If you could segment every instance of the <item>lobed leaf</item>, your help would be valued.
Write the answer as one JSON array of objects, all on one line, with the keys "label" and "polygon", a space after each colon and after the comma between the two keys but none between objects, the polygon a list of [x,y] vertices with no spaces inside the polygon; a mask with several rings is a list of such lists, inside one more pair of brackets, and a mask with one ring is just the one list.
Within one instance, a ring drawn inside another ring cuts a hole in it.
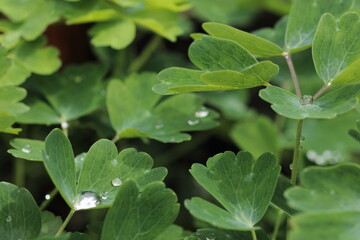
[{"label": "lobed leaf", "polygon": [[12,149],[8,150],[8,153],[12,154],[14,157],[19,158],[35,161],[43,161],[43,157],[42,152],[44,148],[45,145],[43,141],[29,139],[21,138],[16,138],[12,140],[11,139],[10,144],[14,149]]}]

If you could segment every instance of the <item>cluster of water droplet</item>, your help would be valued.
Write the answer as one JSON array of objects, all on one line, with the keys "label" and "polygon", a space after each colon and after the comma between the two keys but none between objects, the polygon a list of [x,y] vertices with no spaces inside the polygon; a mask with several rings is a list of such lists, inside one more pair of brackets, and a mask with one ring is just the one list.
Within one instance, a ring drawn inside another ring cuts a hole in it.
[{"label": "cluster of water droplet", "polygon": [[335,164],[342,161],[342,157],[340,152],[338,151],[326,150],[319,154],[314,150],[311,150],[307,151],[306,155],[308,159],[318,165],[329,165]]}]

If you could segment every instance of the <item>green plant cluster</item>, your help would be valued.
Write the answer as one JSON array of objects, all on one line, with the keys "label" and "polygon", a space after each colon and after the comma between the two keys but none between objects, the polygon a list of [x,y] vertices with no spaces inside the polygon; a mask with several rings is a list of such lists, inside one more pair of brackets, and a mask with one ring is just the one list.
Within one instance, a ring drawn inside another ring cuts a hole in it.
[{"label": "green plant cluster", "polygon": [[[51,0],[0,0],[0,96],[0,124],[1,140],[7,153],[2,159],[13,157],[15,181],[0,181],[0,240],[85,240],[90,239],[113,240],[274,240],[278,239],[299,240],[360,240],[360,127],[359,123],[360,69],[360,0],[354,0],[257,0]],[[186,152],[194,154],[209,137],[206,133],[217,135],[238,147],[239,152],[226,151],[209,158],[205,164],[194,163],[189,172],[197,186],[181,186],[188,189],[185,202],[179,202],[177,194],[164,184],[168,171],[179,182],[183,181],[172,166],[172,162]],[[62,67],[59,50],[47,44],[45,31],[53,26],[75,25],[87,24],[89,39],[96,61]],[[43,202],[25,188],[27,172],[36,164],[49,176],[43,178],[54,186]],[[189,35],[196,21],[210,21],[201,25],[205,33],[194,33],[188,51],[190,62],[183,60],[180,53],[159,47],[165,40],[175,42],[179,36]],[[263,28],[250,33],[229,25],[247,26],[264,10],[283,15],[273,28]],[[76,212],[92,212],[87,230],[79,232],[65,231]],[[63,200],[70,211],[64,219],[45,209],[58,199]],[[194,219],[193,229],[186,230],[174,221],[187,210]],[[268,106],[256,108],[249,104],[252,97]],[[145,39],[148,43],[139,55],[134,52]],[[145,151],[153,153],[164,151],[162,159],[153,158]]]}]

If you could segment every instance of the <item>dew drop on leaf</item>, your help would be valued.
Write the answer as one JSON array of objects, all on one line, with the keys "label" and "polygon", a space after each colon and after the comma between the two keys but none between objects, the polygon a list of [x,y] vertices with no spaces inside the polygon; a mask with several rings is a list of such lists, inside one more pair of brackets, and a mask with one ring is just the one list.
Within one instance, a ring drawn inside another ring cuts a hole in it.
[{"label": "dew drop on leaf", "polygon": [[313,102],[313,97],[310,95],[305,95],[301,97],[300,100],[300,104],[304,106],[308,106],[312,104]]},{"label": "dew drop on leaf", "polygon": [[254,173],[251,173],[249,174],[244,177],[244,181],[248,182],[252,181],[254,177]]},{"label": "dew drop on leaf", "polygon": [[93,208],[99,205],[100,201],[99,197],[96,193],[89,191],[85,191],[76,197],[74,204],[74,209],[77,210]]},{"label": "dew drop on leaf", "polygon": [[46,194],[45,197],[46,200],[50,200],[51,198],[50,194]]},{"label": "dew drop on leaf", "polygon": [[114,178],[111,182],[112,186],[117,187],[121,185],[122,184],[122,180],[119,178]]},{"label": "dew drop on leaf", "polygon": [[289,166],[290,170],[294,169],[293,168],[293,166],[292,162]]},{"label": "dew drop on leaf", "polygon": [[189,120],[187,121],[188,125],[193,126],[199,123],[199,120]]},{"label": "dew drop on leaf", "polygon": [[115,167],[119,166],[118,165],[118,163],[117,159],[113,159],[112,161],[111,159],[111,164]]},{"label": "dew drop on leaf", "polygon": [[208,116],[209,114],[209,112],[204,108],[200,109],[202,110],[196,112],[195,115],[195,117],[199,118],[203,118]]},{"label": "dew drop on leaf", "polygon": [[30,145],[25,145],[22,149],[21,147],[21,151],[25,153],[31,153],[31,149]]},{"label": "dew drop on leaf", "polygon": [[64,121],[62,122],[61,123],[61,128],[65,129],[69,128],[69,123],[65,121]]},{"label": "dew drop on leaf", "polygon": [[106,192],[104,193],[100,196],[102,200],[106,200],[108,197],[108,192]]},{"label": "dew drop on leaf", "polygon": [[11,222],[12,221],[12,217],[10,215],[5,218],[7,219],[5,219],[7,223]]}]

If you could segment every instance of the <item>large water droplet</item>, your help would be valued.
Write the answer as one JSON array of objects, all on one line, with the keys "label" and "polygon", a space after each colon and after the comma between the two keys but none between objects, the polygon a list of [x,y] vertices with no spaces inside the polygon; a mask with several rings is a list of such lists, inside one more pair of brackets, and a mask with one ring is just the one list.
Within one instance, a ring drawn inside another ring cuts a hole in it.
[{"label": "large water droplet", "polygon": [[202,110],[196,112],[195,115],[197,118],[203,118],[208,116],[209,115],[209,111],[208,111],[204,108],[200,109]]},{"label": "large water droplet", "polygon": [[31,153],[31,146],[27,144],[28,145],[26,145],[22,148],[21,149],[22,152],[27,153]]},{"label": "large water droplet", "polygon": [[50,200],[51,199],[51,195],[50,194],[46,194],[45,197],[46,200]]},{"label": "large water droplet", "polygon": [[199,123],[199,120],[189,120],[187,121],[188,125],[193,126]]},{"label": "large water droplet", "polygon": [[301,97],[300,100],[300,104],[304,106],[308,106],[312,104],[313,102],[313,97],[310,95],[305,95]]},{"label": "large water droplet", "polygon": [[114,178],[111,182],[112,186],[117,187],[121,185],[122,184],[122,180],[119,178]]},{"label": "large water droplet", "polygon": [[10,215],[6,217],[5,221],[8,223],[12,221],[12,217]]},{"label": "large water droplet", "polygon": [[99,205],[100,201],[100,200],[97,194],[93,192],[89,191],[85,191],[76,197],[74,204],[74,209],[77,210],[93,208]]}]

